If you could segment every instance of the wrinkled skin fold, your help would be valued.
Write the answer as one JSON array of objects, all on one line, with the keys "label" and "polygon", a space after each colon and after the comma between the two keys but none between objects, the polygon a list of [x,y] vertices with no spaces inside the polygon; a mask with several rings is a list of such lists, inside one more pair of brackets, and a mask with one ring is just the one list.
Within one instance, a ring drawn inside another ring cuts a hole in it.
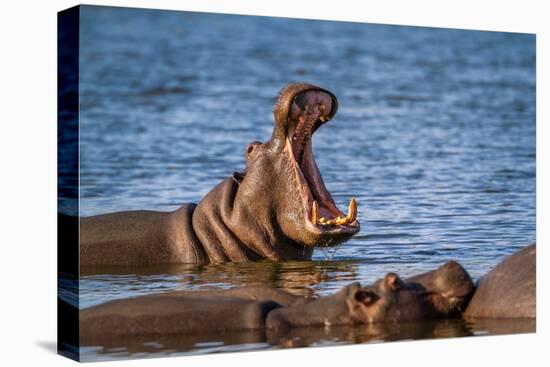
[{"label": "wrinkled skin fold", "polygon": [[358,283],[352,283],[331,296],[316,298],[307,298],[296,296],[282,290],[259,287],[244,287],[227,290],[192,291],[179,291],[114,301],[82,310],[80,316],[81,342],[89,345],[109,339],[132,335],[159,334],[197,334],[255,329],[285,332],[292,328],[365,324],[394,323],[450,317],[460,313],[474,290],[473,282],[465,270],[455,262],[450,262],[431,272],[403,280],[396,273],[390,273],[370,286],[363,287]]},{"label": "wrinkled skin fold", "polygon": [[120,212],[80,218],[80,265],[142,265],[168,263],[193,263],[198,264],[246,261],[262,259],[281,260],[310,260],[314,248],[339,245],[360,230],[357,218],[357,203],[351,199],[347,214],[338,209],[324,183],[313,156],[312,137],[316,130],[334,117],[338,106],[337,99],[331,92],[311,84],[290,84],[282,90],[274,108],[275,126],[271,137],[266,143],[253,142],[245,149],[246,169],[242,172],[236,172],[212,189],[198,204],[186,204],[173,212],[139,211]]}]

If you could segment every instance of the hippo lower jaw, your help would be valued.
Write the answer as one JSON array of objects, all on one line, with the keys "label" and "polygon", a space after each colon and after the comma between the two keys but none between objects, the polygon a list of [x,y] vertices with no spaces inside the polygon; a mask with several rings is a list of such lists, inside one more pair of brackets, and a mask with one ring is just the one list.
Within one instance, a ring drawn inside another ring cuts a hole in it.
[{"label": "hippo lower jaw", "polygon": [[[312,154],[311,142],[309,141],[305,144],[304,151],[304,156],[301,164],[293,160],[297,185],[301,193],[302,203],[307,214],[304,229],[317,237],[315,247],[326,247],[336,245],[343,242],[340,237],[349,237],[358,232],[360,228],[359,222],[357,220],[357,205],[356,200],[352,198],[349,205],[347,215],[337,208],[332,198],[324,186],[319,184],[322,180]],[[285,150],[292,151],[292,146],[288,140]]]}]

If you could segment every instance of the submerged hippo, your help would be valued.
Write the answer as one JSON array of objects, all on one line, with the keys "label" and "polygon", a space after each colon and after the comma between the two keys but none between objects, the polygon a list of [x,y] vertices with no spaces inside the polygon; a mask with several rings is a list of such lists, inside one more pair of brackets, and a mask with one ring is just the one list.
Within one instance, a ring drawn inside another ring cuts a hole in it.
[{"label": "submerged hippo", "polygon": [[334,117],[338,106],[337,99],[331,92],[311,84],[290,84],[281,91],[274,109],[275,125],[271,139],[264,143],[252,142],[246,149],[246,170],[227,178],[206,195],[198,204],[186,204],[172,212],[144,211],[129,211],[80,218],[80,265],[142,265],[160,263],[193,263],[200,264],[263,259],[280,260],[310,259],[314,247],[335,246],[347,240],[360,230],[356,201],[351,199],[347,215],[338,209],[326,188],[313,156],[312,136],[317,129]]},{"label": "submerged hippo", "polygon": [[522,249],[506,258],[480,280],[473,297],[464,314],[465,318],[536,318],[536,243]]},{"label": "submerged hippo", "polygon": [[436,270],[410,279],[419,279],[418,282],[400,279],[395,273],[389,273],[371,286],[363,287],[358,283],[352,283],[333,295],[316,299],[299,297],[281,290],[253,287],[238,288],[225,291],[172,292],[114,301],[102,305],[91,307],[80,312],[81,342],[90,345],[103,339],[116,338],[126,335],[229,332],[239,330],[267,329],[283,331],[298,327],[386,323],[395,323],[452,316],[466,303],[474,289],[472,280],[460,265],[451,262]]},{"label": "submerged hippo", "polygon": [[332,296],[320,298],[314,302],[275,309],[267,316],[266,325],[269,329],[287,328],[304,326],[341,325],[358,324],[393,323],[440,318],[458,315],[466,306],[474,290],[474,284],[468,273],[458,263],[451,261],[432,271],[402,280],[394,273],[390,273],[370,286],[362,287],[358,283],[354,283],[344,288]]}]

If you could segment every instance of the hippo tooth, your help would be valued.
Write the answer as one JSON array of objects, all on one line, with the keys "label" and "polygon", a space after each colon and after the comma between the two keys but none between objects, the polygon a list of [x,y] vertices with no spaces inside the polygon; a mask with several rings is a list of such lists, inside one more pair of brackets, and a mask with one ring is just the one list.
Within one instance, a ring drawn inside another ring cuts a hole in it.
[{"label": "hippo tooth", "polygon": [[312,204],[311,219],[311,221],[313,224],[317,224],[318,218],[318,203],[314,200]]},{"label": "hippo tooth", "polygon": [[320,217],[318,221],[319,223],[324,224],[326,223],[327,219],[324,217]]},{"label": "hippo tooth", "polygon": [[347,216],[342,218],[341,217],[338,221],[337,219],[337,224],[340,225],[346,224],[350,221],[348,217]]},{"label": "hippo tooth", "polygon": [[352,198],[349,203],[347,219],[350,223],[356,220],[357,212],[357,204],[355,198]]},{"label": "hippo tooth", "polygon": [[321,111],[325,111],[326,108],[325,105],[321,104],[319,106],[319,110]]},{"label": "hippo tooth", "polygon": [[319,118],[321,122],[325,122],[326,121],[324,116],[320,116]]},{"label": "hippo tooth", "polygon": [[328,225],[329,225],[333,226],[337,224],[337,220],[336,219],[332,219],[330,220],[329,220],[325,223]]}]

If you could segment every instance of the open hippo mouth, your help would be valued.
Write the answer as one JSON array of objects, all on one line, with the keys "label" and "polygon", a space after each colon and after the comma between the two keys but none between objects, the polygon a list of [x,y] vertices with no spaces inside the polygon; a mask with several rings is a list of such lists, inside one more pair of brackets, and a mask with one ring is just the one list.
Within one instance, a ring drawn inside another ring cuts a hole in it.
[{"label": "open hippo mouth", "polygon": [[288,112],[285,150],[290,156],[293,163],[301,197],[307,214],[306,229],[318,235],[327,235],[323,245],[329,246],[339,242],[327,240],[330,238],[337,239],[338,235],[350,236],[358,232],[360,228],[357,218],[357,204],[355,199],[351,198],[347,214],[343,213],[336,205],[331,195],[326,188],[314,158],[312,147],[312,137],[316,130],[331,119],[335,114],[337,107],[336,97],[329,92],[319,88],[313,88],[302,91],[295,95],[287,110]]}]

